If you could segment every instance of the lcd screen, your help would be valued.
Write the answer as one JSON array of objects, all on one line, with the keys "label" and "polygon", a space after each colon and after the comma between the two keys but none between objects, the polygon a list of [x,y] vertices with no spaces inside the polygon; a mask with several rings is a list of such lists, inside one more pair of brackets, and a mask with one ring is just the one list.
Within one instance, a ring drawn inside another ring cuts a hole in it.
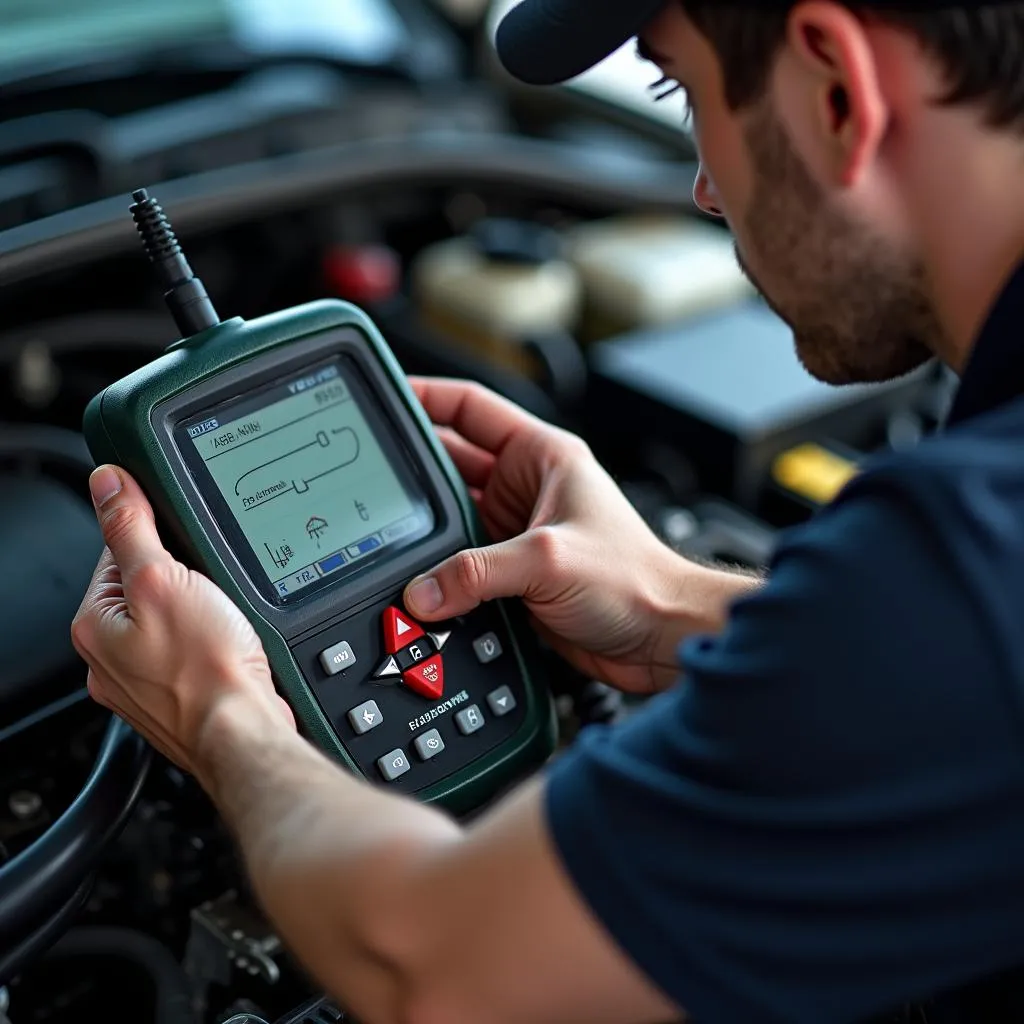
[{"label": "lcd screen", "polygon": [[376,561],[386,550],[421,538],[433,529],[433,517],[425,497],[411,486],[411,475],[400,471],[395,440],[382,435],[384,419],[366,407],[366,399],[335,361],[310,373],[275,384],[258,393],[229,402],[182,424],[183,439],[189,443],[278,599],[284,599],[332,575]]}]

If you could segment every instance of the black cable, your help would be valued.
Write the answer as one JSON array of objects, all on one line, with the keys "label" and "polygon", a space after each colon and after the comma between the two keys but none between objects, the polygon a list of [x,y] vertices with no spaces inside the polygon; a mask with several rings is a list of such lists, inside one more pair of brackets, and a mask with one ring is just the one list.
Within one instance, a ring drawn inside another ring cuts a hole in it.
[{"label": "black cable", "polygon": [[11,948],[0,952],[0,985],[6,985],[28,964],[44,954],[61,936],[71,925],[75,917],[87,901],[94,881],[93,876],[88,876],[79,886],[68,901],[47,920],[36,928],[28,937],[18,942]]},{"label": "black cable", "polygon": [[88,688],[83,688],[41,707],[8,725],[0,729],[0,746],[19,735],[77,705],[82,704],[89,700]]},{"label": "black cable", "polygon": [[134,203],[130,209],[148,256],[166,290],[164,297],[184,338],[189,337],[219,324],[220,320],[201,280],[193,272],[162,208],[143,188],[133,192]]},{"label": "black cable", "polygon": [[0,869],[0,944],[15,942],[65,901],[86,873],[91,872],[104,849],[120,832],[134,808],[151,763],[153,749],[122,720],[113,717],[90,776],[76,800],[41,837]]},{"label": "black cable", "polygon": [[[66,929],[87,898],[93,880],[88,875],[107,844],[120,832],[135,806],[152,758],[152,749],[121,720],[113,718],[89,778],[76,800],[43,836],[0,869],[0,984],[16,973],[25,963],[44,952]],[[86,475],[93,464],[81,435],[57,428],[21,425],[5,428],[0,435],[0,458],[13,456],[20,461],[39,459]],[[0,744],[27,728],[88,698],[84,688],[1,730]]]}]

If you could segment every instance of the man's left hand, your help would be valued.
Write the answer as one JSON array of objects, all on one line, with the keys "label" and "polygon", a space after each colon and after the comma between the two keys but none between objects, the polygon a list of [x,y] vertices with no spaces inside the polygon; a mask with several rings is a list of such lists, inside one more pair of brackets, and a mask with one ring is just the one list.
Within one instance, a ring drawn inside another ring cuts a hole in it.
[{"label": "man's left hand", "polygon": [[296,736],[292,716],[273,688],[270,670],[256,633],[233,603],[208,580],[175,561],[160,542],[150,506],[136,483],[122,470],[103,467],[90,480],[107,547],[72,630],[75,644],[90,666],[89,690],[201,783],[238,840],[254,890],[284,943],[321,986],[362,1020],[478,1020],[506,1024],[553,1021],[651,1021],[677,1019],[678,1011],[600,928],[567,877],[548,835],[542,785],[534,782],[466,830],[434,808],[361,781]]},{"label": "man's left hand", "polygon": [[89,482],[106,547],[71,630],[74,645],[89,667],[90,696],[122,717],[158,749],[185,770],[199,775],[204,730],[214,710],[228,702],[280,722],[282,727],[295,728],[291,711],[274,690],[269,665],[257,635],[236,606],[211,581],[176,561],[162,545],[150,505],[136,482],[120,468],[105,466],[96,470]]}]

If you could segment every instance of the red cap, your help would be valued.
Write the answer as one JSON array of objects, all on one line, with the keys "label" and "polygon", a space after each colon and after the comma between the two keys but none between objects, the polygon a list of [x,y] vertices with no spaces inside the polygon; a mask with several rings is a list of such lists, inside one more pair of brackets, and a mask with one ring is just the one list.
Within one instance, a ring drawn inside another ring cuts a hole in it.
[{"label": "red cap", "polygon": [[328,250],[323,259],[323,274],[328,289],[336,296],[358,304],[378,302],[393,296],[398,292],[401,281],[401,266],[397,253],[385,246],[335,246]]}]

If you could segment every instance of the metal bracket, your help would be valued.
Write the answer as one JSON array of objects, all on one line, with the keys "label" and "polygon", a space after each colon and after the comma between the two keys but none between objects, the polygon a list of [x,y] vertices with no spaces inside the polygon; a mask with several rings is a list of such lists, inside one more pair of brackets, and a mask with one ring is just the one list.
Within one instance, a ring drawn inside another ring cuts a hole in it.
[{"label": "metal bracket", "polygon": [[[189,973],[223,985],[229,983],[232,966],[253,976],[260,976],[267,984],[274,984],[280,979],[280,969],[274,958],[283,949],[280,941],[267,922],[254,910],[239,903],[237,892],[232,890],[213,901],[206,902],[191,912],[192,926],[185,958]],[[218,970],[211,962],[218,949],[223,954]]]}]

